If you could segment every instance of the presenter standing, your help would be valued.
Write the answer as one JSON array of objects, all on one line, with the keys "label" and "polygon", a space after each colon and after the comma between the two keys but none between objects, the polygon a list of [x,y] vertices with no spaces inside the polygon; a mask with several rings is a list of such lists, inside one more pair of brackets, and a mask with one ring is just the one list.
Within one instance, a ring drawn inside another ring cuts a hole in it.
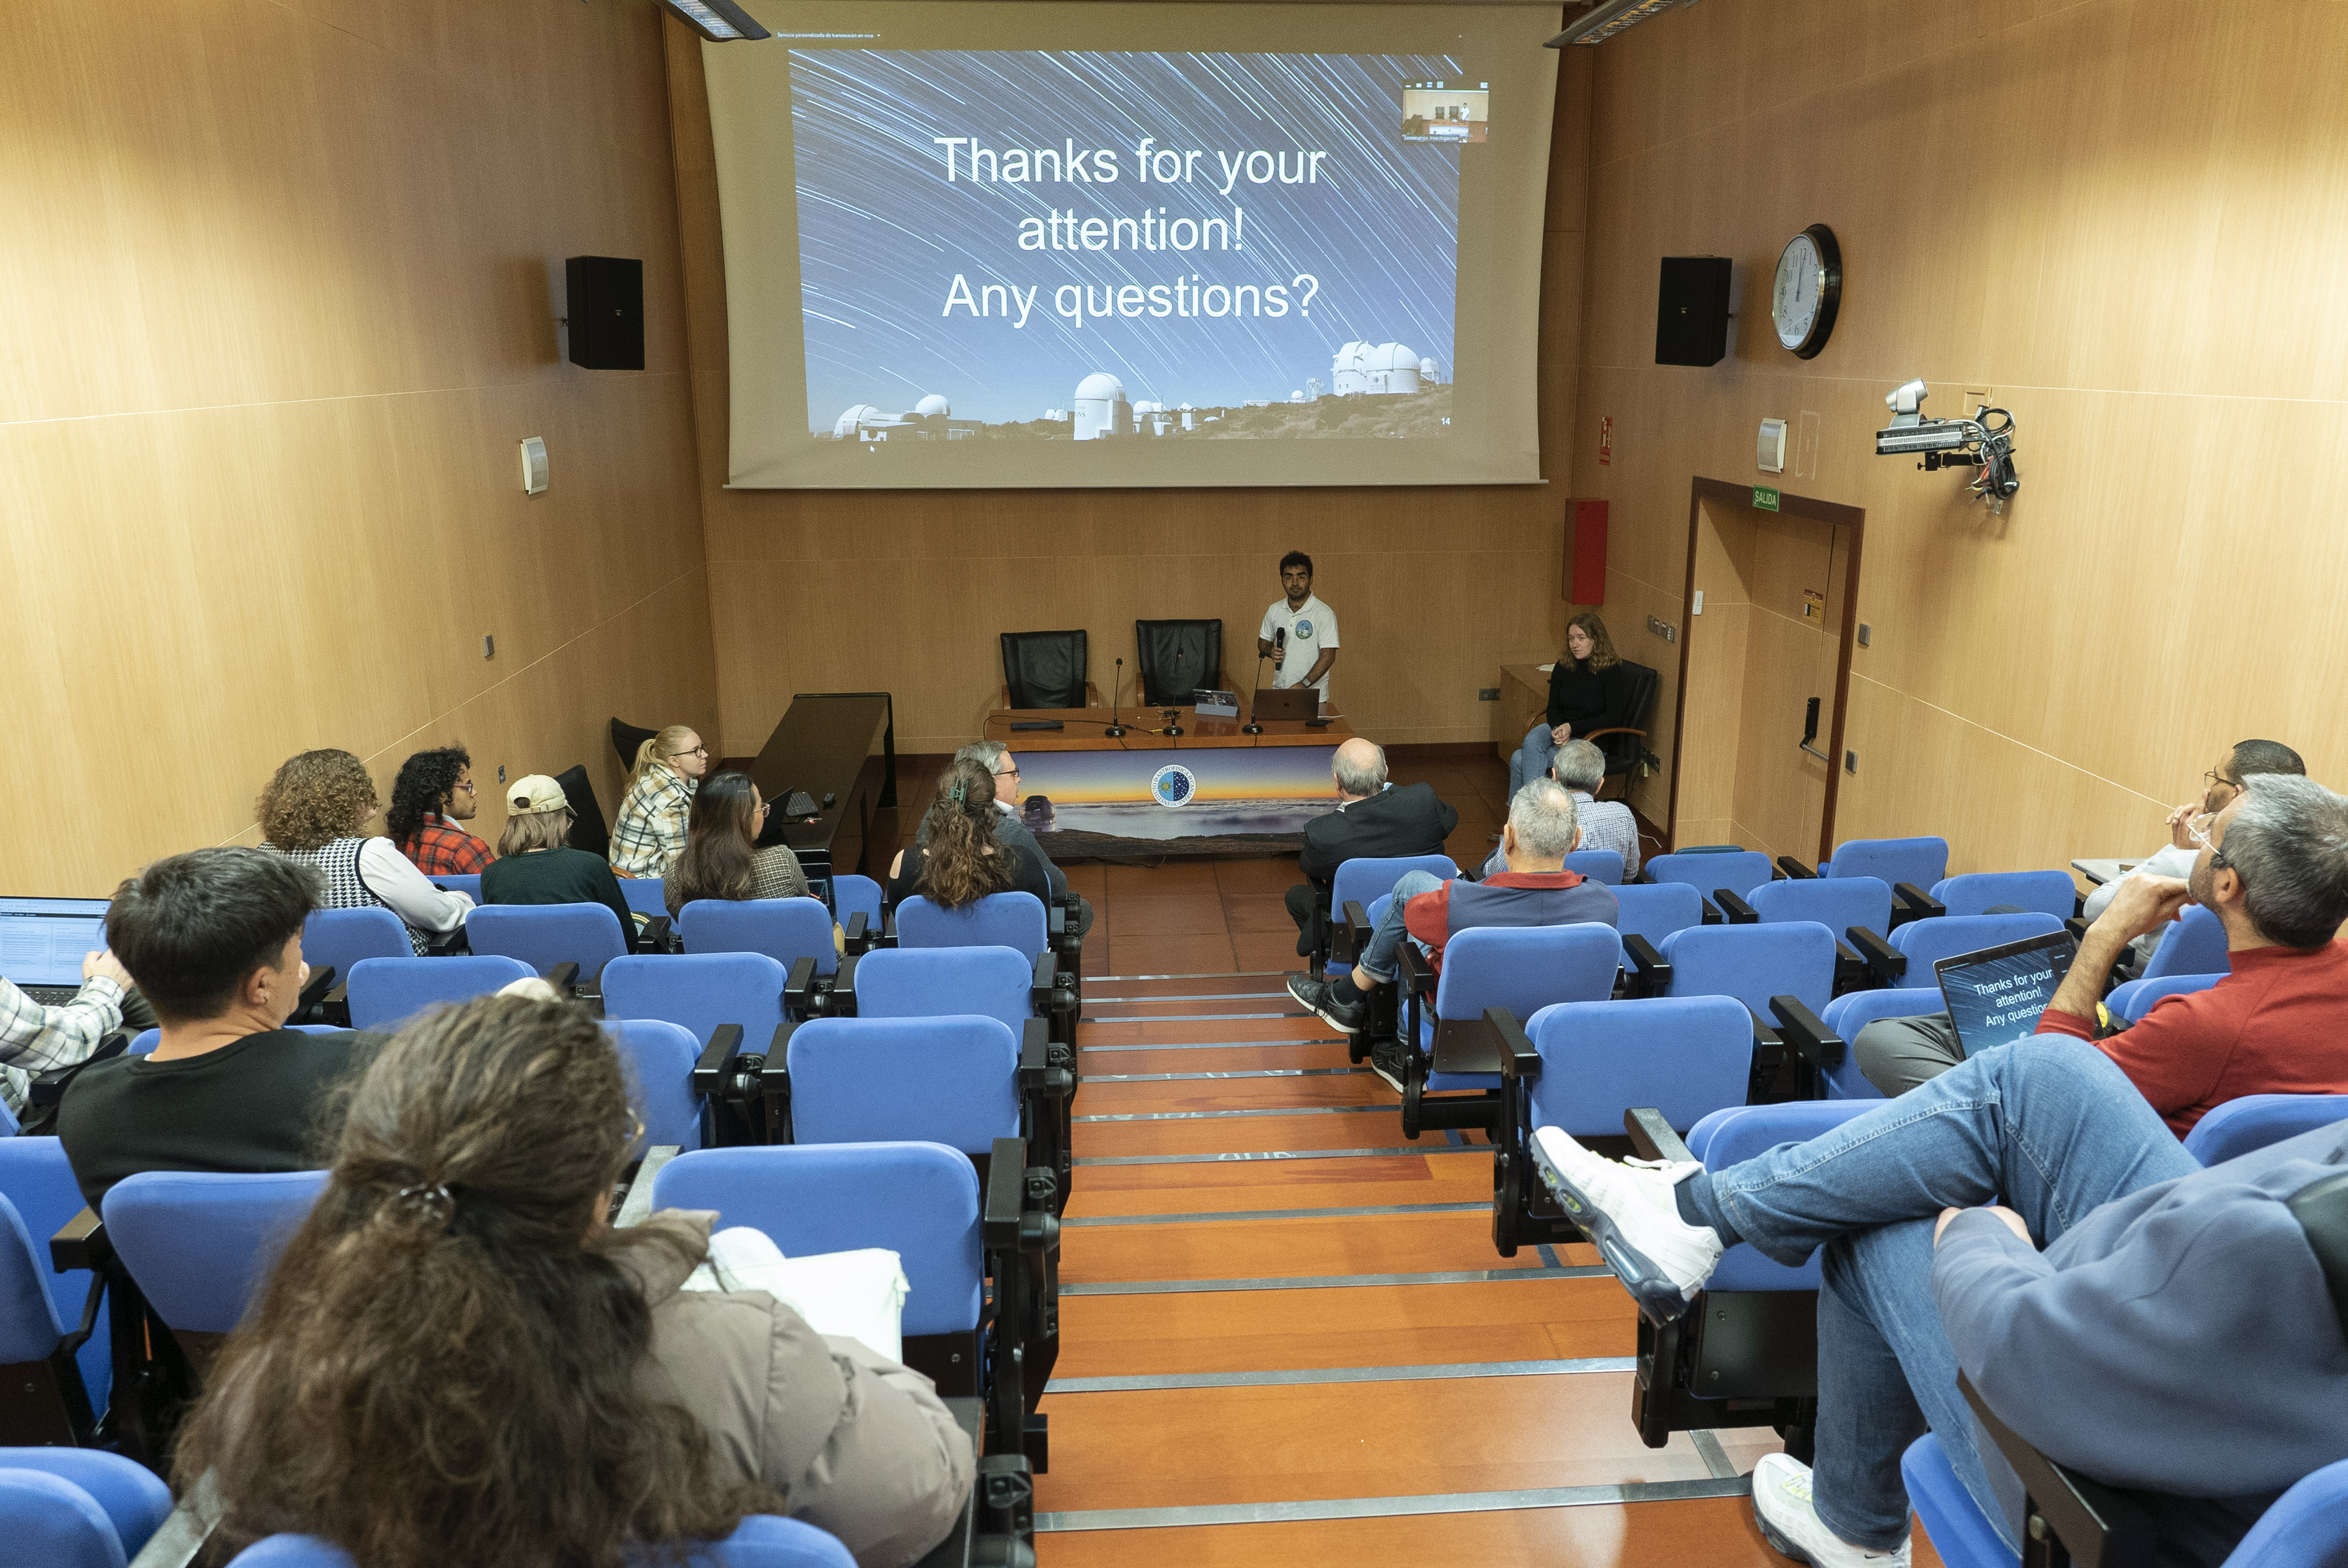
[{"label": "presenter standing", "polygon": [[1313,568],[1310,556],[1292,550],[1279,562],[1284,598],[1274,602],[1265,612],[1258,641],[1260,656],[1273,660],[1275,689],[1311,684],[1317,689],[1321,712],[1331,712],[1327,676],[1338,655],[1338,624],[1334,611],[1312,593]]}]

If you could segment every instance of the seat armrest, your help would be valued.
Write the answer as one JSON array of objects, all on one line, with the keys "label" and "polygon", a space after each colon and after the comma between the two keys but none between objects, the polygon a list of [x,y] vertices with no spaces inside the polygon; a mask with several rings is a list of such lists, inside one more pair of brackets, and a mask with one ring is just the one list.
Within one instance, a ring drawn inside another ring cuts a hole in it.
[{"label": "seat armrest", "polygon": [[1405,941],[1397,946],[1398,981],[1405,994],[1432,1001],[1437,990],[1438,977],[1426,957],[1410,942]]},{"label": "seat armrest", "polygon": [[1338,963],[1356,962],[1374,934],[1374,927],[1360,900],[1348,900],[1334,921],[1325,923],[1329,940],[1328,960]]},{"label": "seat armrest", "polygon": [[[1702,898],[1701,923],[1707,925],[1717,925],[1725,923],[1725,918],[1719,906],[1712,897]],[[1725,890],[1715,890],[1716,895]]]},{"label": "seat armrest", "polygon": [[580,967],[575,962],[565,961],[551,965],[541,972],[541,978],[562,995],[568,997],[575,993]]},{"label": "seat armrest", "polygon": [[1056,938],[1066,934],[1067,930],[1066,911],[1056,902],[1046,903],[1045,909],[1047,926],[1047,937]]},{"label": "seat armrest", "polygon": [[831,989],[831,1014],[853,1016],[855,997],[855,973],[860,954],[851,952],[839,958]]},{"label": "seat armrest", "polygon": [[2150,1519],[2134,1501],[2045,1457],[2004,1424],[1989,1408],[1962,1372],[1958,1386],[1983,1429],[2020,1478],[2029,1501],[2027,1533],[2036,1541],[2051,1531],[2078,1568],[2148,1568],[2155,1559],[2158,1535]]},{"label": "seat armrest", "polygon": [[47,1069],[32,1077],[26,1088],[26,1104],[36,1107],[54,1105],[61,1101],[63,1090],[74,1069],[70,1067]]},{"label": "seat armrest", "polygon": [[1057,976],[1057,955],[1048,950],[1036,955],[1031,980],[1031,1003],[1040,1012],[1051,1006]]},{"label": "seat armrest", "polygon": [[1496,1032],[1500,1044],[1499,1059],[1502,1079],[1529,1080],[1540,1075],[1541,1058],[1519,1023],[1507,1008],[1494,1007],[1484,1010],[1486,1024]]},{"label": "seat armrest", "polygon": [[2064,922],[2065,930],[2074,938],[2075,943],[2083,943],[2085,939],[2091,923],[2083,917],[2075,916]]},{"label": "seat armrest", "polygon": [[1787,994],[1770,997],[1770,1009],[1778,1021],[1780,1037],[1814,1067],[1825,1071],[1843,1060],[1845,1045],[1800,998]]},{"label": "seat armrest", "polygon": [[1621,944],[1635,969],[1634,983],[1648,995],[1660,995],[1669,989],[1673,969],[1649,940],[1636,933],[1621,934]]},{"label": "seat armrest", "polygon": [[982,1237],[989,1250],[1014,1251],[1018,1244],[1026,1152],[1026,1140],[1016,1138],[999,1138],[993,1140],[986,1185],[983,1194]]},{"label": "seat armrest", "polygon": [[1889,984],[1904,975],[1907,968],[1906,955],[1891,947],[1882,937],[1861,925],[1848,928],[1847,934],[1869,968],[1879,981]]},{"label": "seat armrest", "polygon": [[219,1495],[214,1472],[207,1470],[185,1492],[139,1552],[129,1559],[129,1568],[186,1568],[201,1558],[225,1511]]},{"label": "seat armrest", "polygon": [[644,928],[636,935],[632,951],[640,954],[658,954],[667,951],[671,923],[667,916],[655,916],[649,919]]},{"label": "seat armrest", "polygon": [[64,1273],[77,1269],[99,1269],[114,1256],[98,1211],[86,1206],[51,1237],[49,1246],[54,1272]]},{"label": "seat armrest", "polygon": [[614,1212],[609,1222],[614,1229],[642,1224],[652,1213],[654,1179],[661,1168],[682,1152],[682,1145],[656,1145],[650,1148],[636,1165],[623,1191],[616,1199]]},{"label": "seat armrest", "polygon": [[1908,918],[1942,917],[1947,913],[1943,904],[1912,882],[1902,882],[1893,886],[1895,900],[1905,906]]},{"label": "seat armrest", "polygon": [[814,985],[815,958],[802,954],[793,960],[788,970],[782,995],[786,1011],[804,1016],[808,1011]]},{"label": "seat armrest", "polygon": [[1046,1069],[1048,1062],[1048,1023],[1042,1018],[1029,1018],[1023,1023],[1017,1064],[1018,1076],[1023,1085],[1034,1084],[1040,1086],[1043,1080],[1040,1075]]},{"label": "seat armrest", "polygon": [[1758,924],[1761,919],[1756,910],[1744,898],[1727,888],[1715,890],[1714,898],[1725,915],[1728,924]]},{"label": "seat armrest", "polygon": [[1791,856],[1777,856],[1775,863],[1787,878],[1800,880],[1817,880],[1818,874],[1814,869]]},{"label": "seat armrest", "polygon": [[1694,1157],[1678,1133],[1673,1130],[1658,1108],[1643,1107],[1625,1109],[1624,1127],[1637,1154],[1643,1159],[1671,1161],[1694,1161]]},{"label": "seat armrest", "polygon": [[869,933],[870,919],[867,912],[860,910],[850,913],[845,923],[844,932],[847,949],[851,952],[862,951],[865,945],[870,939]]},{"label": "seat armrest", "polygon": [[336,982],[337,970],[333,965],[321,965],[312,968],[303,983],[293,1016],[296,1018],[302,1017],[314,1006],[327,999],[330,993],[337,993]]},{"label": "seat armrest", "polygon": [[738,1050],[744,1032],[742,1026],[731,1023],[717,1026],[708,1044],[700,1054],[691,1073],[691,1085],[695,1093],[705,1098],[717,1090],[726,1069]]}]

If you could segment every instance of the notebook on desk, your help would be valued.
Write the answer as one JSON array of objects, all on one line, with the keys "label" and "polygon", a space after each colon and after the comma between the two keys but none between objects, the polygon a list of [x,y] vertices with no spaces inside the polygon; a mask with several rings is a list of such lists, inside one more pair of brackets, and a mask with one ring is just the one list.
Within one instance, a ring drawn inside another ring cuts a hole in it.
[{"label": "notebook on desk", "polygon": [[1955,1026],[1961,1051],[1967,1057],[2031,1035],[2066,974],[2076,948],[2068,933],[2055,933],[1937,961],[1936,976]]},{"label": "notebook on desk", "polygon": [[1307,720],[1317,717],[1319,709],[1319,693],[1315,687],[1305,685],[1286,688],[1258,687],[1254,695],[1252,713],[1255,722],[1269,720]]},{"label": "notebook on desk", "polygon": [[0,973],[46,1006],[68,1001],[79,991],[84,954],[107,947],[104,923],[108,901],[98,899],[0,897]]}]

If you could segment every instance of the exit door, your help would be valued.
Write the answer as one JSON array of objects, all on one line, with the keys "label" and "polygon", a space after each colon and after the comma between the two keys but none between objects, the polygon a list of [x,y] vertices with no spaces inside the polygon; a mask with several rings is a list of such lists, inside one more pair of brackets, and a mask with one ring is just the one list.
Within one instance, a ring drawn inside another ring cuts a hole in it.
[{"label": "exit door", "polygon": [[[1849,659],[1844,620],[1856,556],[1856,523],[1803,513],[1799,498],[1784,497],[1782,511],[1756,511],[1746,488],[1698,480],[1690,541],[1690,589],[1674,768],[1673,843],[1678,849],[1725,842],[1812,862],[1828,853]],[[1849,515],[1849,509],[1818,506],[1821,511]]]}]

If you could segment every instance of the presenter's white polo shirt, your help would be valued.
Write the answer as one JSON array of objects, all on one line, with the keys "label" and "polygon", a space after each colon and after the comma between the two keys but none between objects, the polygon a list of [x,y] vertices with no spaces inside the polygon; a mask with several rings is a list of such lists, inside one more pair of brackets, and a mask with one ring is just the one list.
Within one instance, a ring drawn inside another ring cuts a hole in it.
[{"label": "presenter's white polo shirt", "polygon": [[[1292,612],[1285,597],[1276,600],[1266,611],[1259,635],[1264,641],[1274,641],[1276,632],[1286,631],[1284,655],[1274,676],[1273,686],[1281,689],[1301,685],[1323,649],[1339,647],[1338,624],[1334,612],[1314,594]],[[1329,675],[1325,674],[1314,684],[1324,711],[1328,710]]]}]

